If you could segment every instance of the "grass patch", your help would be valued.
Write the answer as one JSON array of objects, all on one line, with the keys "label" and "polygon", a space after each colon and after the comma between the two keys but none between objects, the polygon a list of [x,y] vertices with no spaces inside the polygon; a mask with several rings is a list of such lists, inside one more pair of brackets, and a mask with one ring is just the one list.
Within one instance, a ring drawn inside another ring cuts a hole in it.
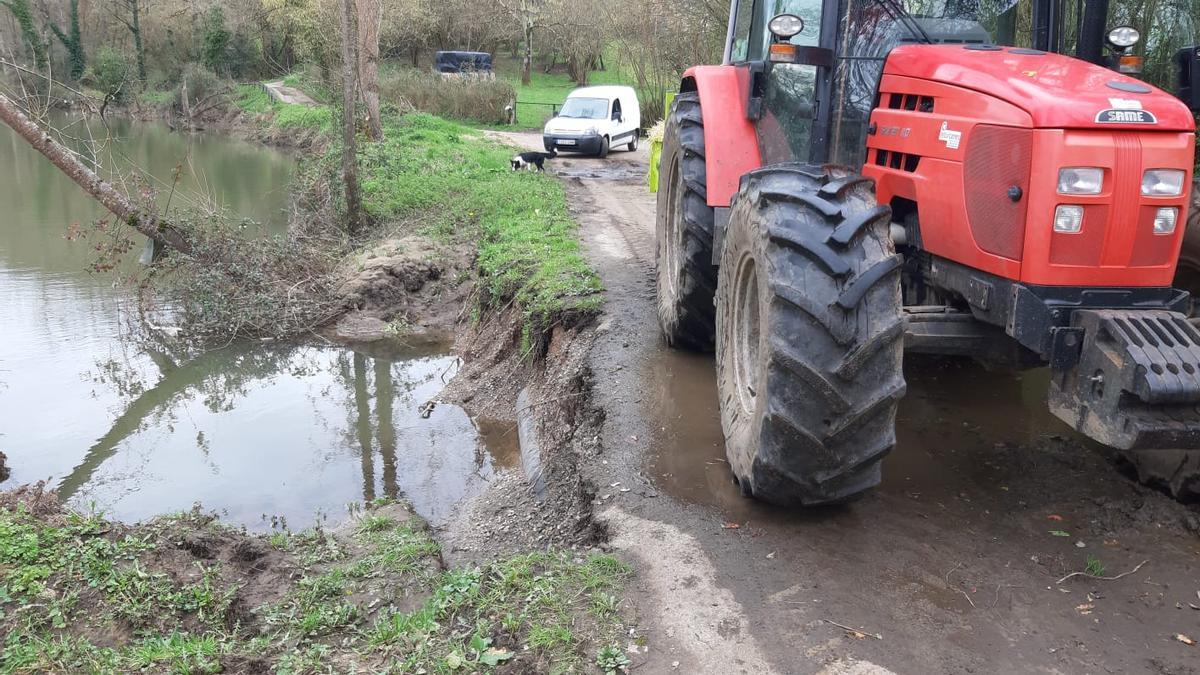
[{"label": "grass patch", "polygon": [[[607,555],[576,559],[566,553],[540,553],[514,557],[482,568],[445,572],[434,594],[419,608],[410,612],[396,612],[380,617],[368,634],[372,643],[398,654],[404,672],[432,666],[436,672],[463,667],[495,666],[513,659],[526,646],[538,672],[575,672],[587,665],[585,655],[598,644],[609,653],[619,653],[620,627],[616,613],[602,617],[586,614],[589,598],[619,588],[630,569]],[[459,636],[447,636],[438,629],[444,624],[463,627]]]},{"label": "grass patch", "polygon": [[[515,556],[478,568],[441,570],[438,546],[423,525],[399,507],[388,507],[386,514],[367,511],[354,530],[254,536],[223,527],[211,519],[192,512],[131,527],[42,505],[32,508],[9,498],[0,509],[0,673],[51,672],[376,672],[581,672],[597,667],[614,672],[625,665],[622,652],[626,631],[616,598],[630,569],[610,556],[552,552]],[[254,588],[271,590],[273,598],[253,604]],[[247,551],[257,551],[252,565],[246,561]]]},{"label": "grass patch", "polygon": [[139,94],[139,100],[144,105],[155,107],[168,107],[174,104],[177,94],[174,90],[164,91],[155,91],[147,90]]},{"label": "grass patch", "polygon": [[333,120],[332,109],[327,107],[312,107],[294,104],[282,104],[277,106],[272,123],[274,127],[281,129],[306,129],[318,131],[322,133],[331,133],[333,129]]},{"label": "grass patch", "polygon": [[263,114],[271,111],[274,107],[273,101],[268,93],[259,84],[237,84],[235,92],[235,103],[242,111],[252,114]]},{"label": "grass patch", "polygon": [[383,142],[364,147],[362,157],[362,177],[365,206],[378,221],[402,220],[419,225],[424,233],[442,240],[478,241],[478,267],[483,282],[484,300],[497,307],[513,302],[525,312],[532,330],[542,330],[572,312],[595,313],[602,300],[600,280],[583,257],[561,183],[548,176],[510,170],[511,148],[480,138],[473,130],[419,112],[389,122]]}]

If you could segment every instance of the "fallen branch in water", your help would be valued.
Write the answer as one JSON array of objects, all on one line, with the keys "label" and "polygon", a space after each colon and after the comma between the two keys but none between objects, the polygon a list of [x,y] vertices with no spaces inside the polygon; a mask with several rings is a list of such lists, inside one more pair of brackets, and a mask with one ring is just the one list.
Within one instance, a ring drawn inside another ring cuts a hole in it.
[{"label": "fallen branch in water", "polygon": [[66,147],[55,140],[20,110],[19,106],[0,92],[0,119],[85,191],[124,223],[158,243],[186,254],[193,249],[184,234],[155,215],[138,208],[131,200],[102,179],[82,162]]},{"label": "fallen branch in water", "polygon": [[1112,577],[1095,575],[1082,571],[1078,572],[1074,572],[1063,577],[1055,583],[1060,584],[1069,579],[1076,576],[1084,576],[1092,579],[1110,581],[1117,580],[1135,573],[1150,561],[1144,560],[1131,570]]}]

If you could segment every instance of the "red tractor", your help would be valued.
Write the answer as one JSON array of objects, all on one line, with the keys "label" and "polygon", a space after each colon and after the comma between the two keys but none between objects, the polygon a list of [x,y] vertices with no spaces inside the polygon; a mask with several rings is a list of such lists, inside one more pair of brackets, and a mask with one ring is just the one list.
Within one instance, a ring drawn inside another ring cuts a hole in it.
[{"label": "red tractor", "polygon": [[[658,318],[670,345],[716,352],[721,418],[731,468],[744,494],[785,505],[842,502],[880,483],[882,458],[894,447],[896,408],[905,391],[903,351],[967,356],[1010,367],[1050,367],[1048,402],[1053,414],[1093,439],[1125,451],[1200,449],[1200,332],[1189,320],[1190,294],[1172,287],[1185,227],[1195,156],[1195,123],[1190,104],[1119,72],[1133,35],[1119,29],[1108,32],[1109,58],[1102,53],[1107,2],[1081,3],[1077,59],[1057,53],[1063,14],[1058,0],[733,0],[724,63],[687,70],[668,117],[657,194]],[[1180,54],[1181,82],[1200,77],[1200,50]],[[1183,483],[1200,482],[1200,466],[1192,466]]]}]

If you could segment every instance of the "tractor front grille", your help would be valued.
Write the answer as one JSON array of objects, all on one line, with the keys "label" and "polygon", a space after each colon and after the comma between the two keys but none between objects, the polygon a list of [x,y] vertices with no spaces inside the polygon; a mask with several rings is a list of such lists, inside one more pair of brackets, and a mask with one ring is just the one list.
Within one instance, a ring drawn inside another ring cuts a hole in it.
[{"label": "tractor front grille", "polygon": [[1028,200],[1022,198],[1012,199],[1013,188],[1019,190],[1019,195],[1028,194],[1032,160],[1033,130],[979,124],[971,134],[964,161],[964,183],[968,221],[975,242],[983,251],[1014,260],[1022,259]]}]

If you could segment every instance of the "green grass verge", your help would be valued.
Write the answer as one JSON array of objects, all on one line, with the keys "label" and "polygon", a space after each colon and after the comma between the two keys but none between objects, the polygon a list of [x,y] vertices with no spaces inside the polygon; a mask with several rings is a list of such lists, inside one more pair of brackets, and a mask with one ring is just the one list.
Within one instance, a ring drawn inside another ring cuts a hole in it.
[{"label": "green grass verge", "polygon": [[144,105],[160,107],[170,106],[174,104],[176,93],[173,91],[159,91],[147,90],[138,95],[140,102]]},{"label": "green grass verge", "polygon": [[323,133],[331,133],[333,129],[333,119],[332,110],[326,106],[314,107],[292,104],[277,104],[272,122],[273,126],[280,129],[309,129],[319,131]]},{"label": "green grass verge", "polygon": [[[606,668],[622,663],[625,632],[619,596],[630,569],[610,556],[549,552],[510,557],[481,567],[441,571],[438,545],[418,521],[368,513],[355,530],[337,534],[315,531],[257,536],[223,527],[210,518],[195,513],[170,516],[131,528],[90,516],[40,508],[37,516],[20,503],[0,508],[0,673],[65,672],[125,673],[137,671],[203,673],[248,671],[309,672],[582,672],[591,664]],[[268,589],[271,599],[249,606],[247,588]],[[246,551],[257,551],[251,565],[245,561]]]},{"label": "green grass verge", "polygon": [[444,240],[478,241],[478,266],[488,301],[498,306],[512,301],[525,312],[533,329],[545,328],[570,312],[595,313],[602,300],[600,280],[584,259],[577,237],[577,228],[568,211],[562,183],[546,175],[511,171],[509,163],[514,149],[480,137],[477,131],[425,114],[413,114],[388,122],[384,141],[362,147],[361,171],[365,207],[377,221],[404,221],[417,224],[425,234]]},{"label": "green grass verge", "polygon": [[236,84],[235,102],[240,109],[247,113],[254,114],[263,114],[272,111],[274,107],[273,101],[270,96],[261,85],[253,83]]}]

